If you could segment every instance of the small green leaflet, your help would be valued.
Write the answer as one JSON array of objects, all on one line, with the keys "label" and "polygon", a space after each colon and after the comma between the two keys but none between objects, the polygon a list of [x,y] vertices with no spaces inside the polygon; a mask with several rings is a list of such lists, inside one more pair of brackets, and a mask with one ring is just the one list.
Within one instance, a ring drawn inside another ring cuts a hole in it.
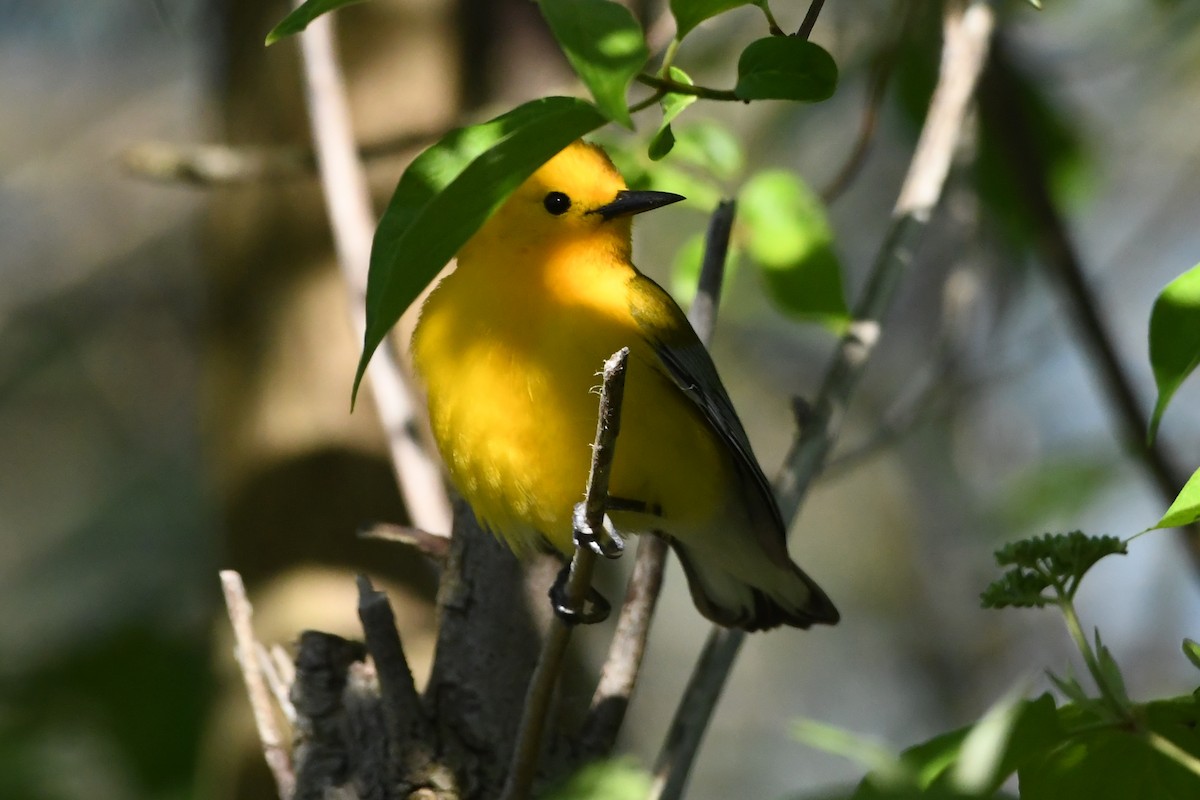
[{"label": "small green leaflet", "polygon": [[1187,482],[1177,497],[1162,518],[1151,530],[1187,526],[1200,520],[1200,470],[1196,471]]},{"label": "small green leaflet", "polygon": [[[661,103],[663,117],[660,128],[649,144],[648,151],[649,159],[657,161],[666,156],[674,147],[676,140],[670,124],[684,109],[696,101],[697,97],[693,95],[674,93],[668,93],[662,98]],[[678,83],[693,85],[692,79],[682,70],[672,66],[669,70],[669,77]]]},{"label": "small green leaflet", "polygon": [[743,100],[780,99],[807,102],[816,102],[830,98],[837,87],[838,70],[832,57],[821,47],[808,41],[788,36],[773,36],[754,41],[746,47],[739,58],[737,84],[734,89],[735,96]]},{"label": "small green leaflet", "polygon": [[1167,285],[1157,298],[1151,313],[1149,328],[1149,355],[1158,391],[1158,398],[1149,424],[1148,441],[1153,442],[1162,416],[1173,394],[1200,362],[1200,265],[1197,265]]},{"label": "small green leaflet", "polygon": [[268,33],[264,44],[269,46],[286,37],[301,32],[315,19],[327,13],[342,7],[363,2],[367,0],[308,0],[290,13]]},{"label": "small green leaflet", "polygon": [[490,121],[453,131],[419,155],[404,173],[376,231],[372,245],[366,303],[366,333],[352,393],[352,403],[372,354],[406,308],[514,189],[546,161],[577,138],[604,124],[606,120],[594,105],[576,98],[549,97],[531,101]]},{"label": "small green leaflet", "polygon": [[553,34],[573,68],[588,88],[600,110],[610,119],[632,130],[633,126],[626,99],[629,85],[644,65],[649,55],[642,29],[627,8],[609,0],[540,0],[539,7]]}]

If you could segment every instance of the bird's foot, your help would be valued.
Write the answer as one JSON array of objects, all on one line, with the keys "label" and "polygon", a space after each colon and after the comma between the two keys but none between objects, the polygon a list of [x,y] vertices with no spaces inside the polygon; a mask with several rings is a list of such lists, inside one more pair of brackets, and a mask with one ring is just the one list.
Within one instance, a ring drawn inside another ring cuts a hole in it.
[{"label": "bird's foot", "polygon": [[625,546],[623,538],[615,529],[607,513],[603,518],[603,523],[599,532],[588,523],[585,503],[581,502],[574,506],[573,517],[574,535],[576,546],[586,548],[598,555],[611,559],[617,558],[622,555]]},{"label": "bird's foot", "polygon": [[568,597],[566,589],[570,574],[570,565],[566,565],[558,574],[548,593],[554,612],[563,623],[569,626],[580,624],[592,624],[604,621],[610,614],[611,606],[605,597],[593,587],[588,587],[588,593],[581,608],[575,608]]}]

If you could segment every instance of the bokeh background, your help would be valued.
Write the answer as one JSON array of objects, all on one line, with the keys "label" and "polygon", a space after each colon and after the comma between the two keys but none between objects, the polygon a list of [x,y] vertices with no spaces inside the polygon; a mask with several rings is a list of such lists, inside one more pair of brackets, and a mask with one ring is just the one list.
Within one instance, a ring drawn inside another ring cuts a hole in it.
[{"label": "bokeh background", "polygon": [[[0,798],[259,798],[269,790],[236,675],[215,572],[238,568],[250,584],[261,639],[288,643],[305,626],[354,633],[353,572],[365,569],[390,589],[413,662],[428,661],[434,574],[417,556],[354,536],[362,522],[404,519],[369,402],[350,416],[347,399],[356,352],[315,179],[303,166],[307,134],[294,44],[260,45],[285,4],[206,0],[0,1],[0,677]],[[793,532],[793,552],[838,602],[845,621],[835,629],[751,636],[713,724],[692,782],[692,798],[807,796],[857,779],[859,767],[794,741],[788,725],[803,716],[856,731],[897,749],[972,719],[1013,684],[1045,689],[1044,669],[1071,671],[1071,647],[1054,613],[978,609],[997,543],[1054,529],[1129,535],[1153,523],[1167,506],[1124,443],[1054,282],[1002,205],[979,193],[967,145],[850,416],[839,453]],[[1012,55],[1060,127],[1055,189],[1123,364],[1147,409],[1154,399],[1145,328],[1156,292],[1200,258],[1200,11],[1190,2],[1059,0],[1040,12],[1014,0],[1000,9]],[[531,4],[520,0],[378,0],[338,13],[360,140],[386,144],[368,166],[380,205],[414,151],[403,142],[573,83]],[[1178,642],[1200,633],[1200,574],[1175,533],[1159,532],[1094,570],[1080,596],[1085,625],[1099,625],[1138,698],[1186,693],[1197,683]],[[734,129],[748,153],[748,171],[785,166],[821,187],[844,161],[864,106],[874,58],[896,35],[891,2],[829,3],[814,33],[843,69],[838,95],[819,107],[694,105],[687,113]],[[813,394],[834,339],[777,312],[750,269],[740,268],[728,285],[713,352],[769,474],[782,458],[792,431],[789,398]],[[927,6],[898,62],[865,168],[829,211],[853,297],[879,244],[916,133],[922,71],[936,61],[936,2]],[[673,568],[623,746],[649,763],[707,629]],[[747,7],[699,30],[677,60],[703,83],[728,84],[737,43],[763,34],[760,15]],[[639,223],[638,263],[666,283],[677,247],[705,224],[697,212],[673,207]],[[1193,380],[1176,396],[1159,435],[1182,475],[1200,465],[1200,389]],[[218,184],[169,163],[198,144],[230,145],[282,167]],[[783,27],[796,28],[807,4],[776,3]],[[579,637],[592,659],[603,651],[606,630]]]}]

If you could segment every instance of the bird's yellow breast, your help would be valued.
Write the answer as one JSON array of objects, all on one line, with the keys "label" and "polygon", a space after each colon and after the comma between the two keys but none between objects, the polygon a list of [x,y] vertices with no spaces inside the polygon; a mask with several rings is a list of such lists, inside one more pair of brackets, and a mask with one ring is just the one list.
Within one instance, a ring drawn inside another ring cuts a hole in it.
[{"label": "bird's yellow breast", "polygon": [[[517,551],[527,551],[545,540],[566,553],[572,548],[571,511],[583,497],[596,427],[598,374],[604,360],[624,345],[631,349],[619,436],[610,484],[611,495],[643,502],[677,525],[713,519],[723,483],[730,481],[728,461],[700,413],[664,372],[630,311],[629,295],[636,272],[618,253],[587,244],[538,253],[539,263],[519,270],[489,252],[462,254],[456,271],[443,280],[424,305],[413,343],[414,358],[428,390],[432,428],[453,482],[483,522]],[[626,515],[625,522],[640,528],[654,525],[650,518]]]}]

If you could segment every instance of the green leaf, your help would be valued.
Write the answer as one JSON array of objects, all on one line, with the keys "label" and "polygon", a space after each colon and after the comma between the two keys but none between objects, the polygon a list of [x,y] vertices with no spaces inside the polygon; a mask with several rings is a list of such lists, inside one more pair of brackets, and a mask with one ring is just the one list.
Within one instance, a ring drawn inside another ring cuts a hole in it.
[{"label": "green leaf", "polygon": [[972,726],[963,740],[949,780],[954,788],[965,793],[982,794],[999,787],[1007,776],[1001,773],[1002,763],[1014,733],[1016,725],[1027,706],[1024,697],[1027,687],[1019,685],[1004,695]]},{"label": "green leaf", "polygon": [[541,797],[545,800],[641,800],[651,793],[651,777],[627,759],[615,759],[590,764],[580,769],[560,785]]},{"label": "green leaf", "polygon": [[1100,672],[1107,686],[1124,707],[1131,705],[1123,676],[1110,651],[1102,642],[1099,630],[1097,627],[1094,631],[1094,648],[1097,655]]},{"label": "green leaf", "polygon": [[632,130],[633,126],[626,99],[629,85],[645,63],[649,55],[642,29],[627,8],[609,0],[541,0],[538,5],[552,32],[573,68],[588,88],[602,114]]},{"label": "green leaf", "polygon": [[[651,160],[659,160],[666,156],[674,146],[676,141],[670,123],[688,106],[696,101],[697,96],[677,93],[667,93],[660,101],[663,115],[662,122],[658,131],[651,141],[648,150],[648,154]],[[682,70],[675,67],[670,67],[669,72],[671,80],[689,85],[694,85],[692,79]]]},{"label": "green leaf", "polygon": [[1184,654],[1195,667],[1200,668],[1200,643],[1188,638],[1184,638],[1182,645],[1182,649]]},{"label": "green leaf", "polygon": [[303,31],[313,20],[322,15],[342,7],[363,2],[367,0],[308,0],[290,13],[268,33],[264,44],[269,46],[286,37]]},{"label": "green leaf", "polygon": [[755,0],[670,0],[670,10],[676,21],[677,31],[675,37],[679,41],[698,25],[705,20],[736,7],[755,4]]},{"label": "green leaf", "polygon": [[[1095,727],[1084,722],[1078,731],[1064,740],[1059,746],[1045,749],[1040,756],[1025,763],[1018,771],[1022,800],[1100,800],[1104,798],[1153,797],[1157,800],[1180,800],[1200,796],[1200,777],[1177,759],[1166,755],[1154,746],[1149,735],[1122,725]],[[1147,732],[1168,741],[1176,750],[1193,759],[1200,756],[1200,738],[1195,731],[1200,720],[1194,699],[1187,698],[1149,703],[1140,710]],[[1059,712],[1064,719],[1071,716],[1072,710],[1068,706]]]},{"label": "green leaf", "polygon": [[793,37],[772,36],[754,41],[741,54],[738,65],[738,82],[734,89],[735,96],[743,100],[778,99],[812,102],[828,99],[834,92],[838,79],[838,72],[835,62],[828,52],[814,43]]},{"label": "green leaf", "polygon": [[1044,606],[1047,602],[1057,602],[1057,597],[1046,596],[1043,592],[1057,583],[1065,588],[1069,596],[1073,594],[1083,576],[1096,562],[1110,555],[1127,553],[1126,543],[1115,536],[1089,536],[1078,530],[1065,534],[1047,534],[1010,543],[995,552],[995,558],[999,566],[1013,566],[999,580],[992,583],[980,596],[984,608]]},{"label": "green leaf", "polygon": [[781,310],[798,317],[815,319],[839,331],[849,322],[849,314],[844,298],[840,262],[833,248],[833,234],[819,198],[791,172],[769,171],[758,174],[747,183],[739,197],[739,216],[746,234],[743,243],[750,258],[760,266],[770,295]]},{"label": "green leaf", "polygon": [[1162,518],[1151,530],[1186,526],[1200,520],[1200,470],[1197,470],[1189,479],[1177,497]]},{"label": "green leaf", "polygon": [[1151,313],[1149,329],[1149,342],[1150,360],[1158,391],[1158,398],[1149,424],[1148,441],[1153,442],[1161,417],[1174,393],[1200,362],[1200,265],[1197,265],[1166,286],[1156,300]]},{"label": "green leaf", "polygon": [[356,395],[371,355],[400,315],[499,205],[537,168],[577,138],[605,123],[604,117],[588,102],[574,98],[549,97],[531,101],[490,121],[451,132],[416,158],[404,173],[376,231],[372,247],[366,302],[366,331],[352,396]]},{"label": "green leaf", "polygon": [[811,747],[854,761],[872,772],[880,783],[887,785],[902,785],[914,783],[914,776],[907,767],[901,764],[898,755],[881,744],[848,731],[813,720],[801,719],[792,724],[791,734],[795,739]]},{"label": "green leaf", "polygon": [[[1023,700],[1008,708],[1003,700],[998,705],[1006,715],[1002,731],[990,722],[981,729],[983,723],[949,732],[905,750],[899,758],[904,772],[913,777],[911,785],[907,786],[875,773],[869,774],[862,782],[853,796],[854,800],[878,800],[895,797],[990,797],[1011,774],[1062,740],[1065,734],[1052,697],[1047,693],[1033,701]],[[991,769],[989,779],[976,787],[977,793],[965,794],[955,784],[960,772],[959,763],[965,751],[971,760],[986,754]],[[968,746],[980,755],[970,754],[967,743],[973,736],[977,739]],[[1003,731],[1003,737],[993,735]]]},{"label": "green leaf", "polygon": [[699,167],[721,181],[731,181],[741,174],[745,164],[745,157],[738,139],[724,126],[711,120],[699,120],[677,127],[675,131],[676,143],[672,159]]}]

